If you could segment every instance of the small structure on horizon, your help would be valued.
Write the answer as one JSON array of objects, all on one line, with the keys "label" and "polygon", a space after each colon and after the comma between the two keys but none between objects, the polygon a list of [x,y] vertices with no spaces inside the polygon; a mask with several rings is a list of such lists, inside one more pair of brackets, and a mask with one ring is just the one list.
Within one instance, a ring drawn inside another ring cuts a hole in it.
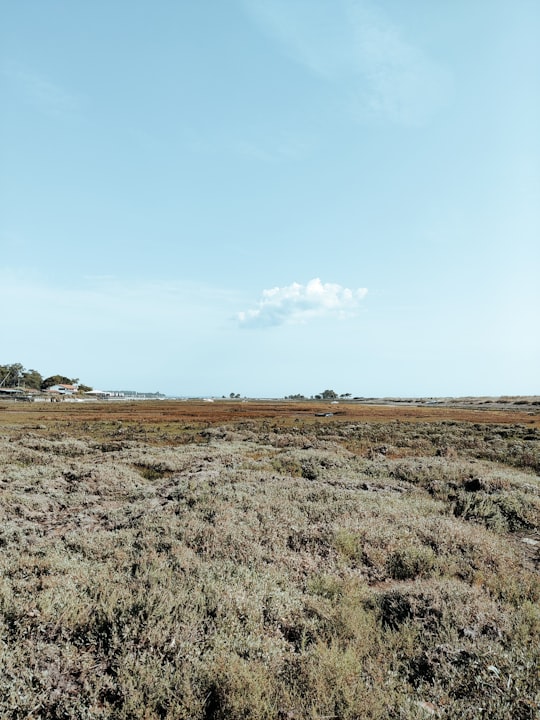
[{"label": "small structure on horizon", "polygon": [[44,392],[49,393],[54,393],[62,395],[72,395],[77,393],[79,388],[78,384],[57,384],[46,388]]}]

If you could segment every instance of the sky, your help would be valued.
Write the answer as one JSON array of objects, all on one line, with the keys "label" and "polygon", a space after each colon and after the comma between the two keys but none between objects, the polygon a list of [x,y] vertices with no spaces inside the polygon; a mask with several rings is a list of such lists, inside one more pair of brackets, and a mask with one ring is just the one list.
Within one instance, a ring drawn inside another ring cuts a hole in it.
[{"label": "sky", "polygon": [[327,389],[364,397],[540,394],[540,4],[535,0],[223,0],[95,0],[86,3],[69,0],[0,0],[0,364],[19,362],[45,375],[64,374],[99,389],[128,389],[186,396],[282,397],[298,393],[310,396]]}]

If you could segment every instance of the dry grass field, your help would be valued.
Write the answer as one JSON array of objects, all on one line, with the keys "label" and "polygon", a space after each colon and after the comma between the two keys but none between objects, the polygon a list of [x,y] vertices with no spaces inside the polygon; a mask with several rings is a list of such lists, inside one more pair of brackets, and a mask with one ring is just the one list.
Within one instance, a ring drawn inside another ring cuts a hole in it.
[{"label": "dry grass field", "polygon": [[222,720],[228,719],[333,720],[441,718],[448,720],[533,720],[540,717],[540,410],[536,404],[446,406],[299,402],[162,402],[126,403],[0,403],[0,717],[21,719]]}]

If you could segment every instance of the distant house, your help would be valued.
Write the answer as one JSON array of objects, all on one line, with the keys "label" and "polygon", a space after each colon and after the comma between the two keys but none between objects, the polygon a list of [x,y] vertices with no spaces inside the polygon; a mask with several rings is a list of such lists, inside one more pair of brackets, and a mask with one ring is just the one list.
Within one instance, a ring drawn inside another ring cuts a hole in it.
[{"label": "distant house", "polygon": [[135,391],[123,390],[97,390],[96,389],[85,392],[86,395],[101,399],[131,400],[162,399],[166,397],[166,396],[159,392],[153,393],[143,393]]},{"label": "distant house", "polygon": [[1,389],[0,387],[0,395],[4,396],[5,397],[12,397],[18,394],[21,394],[21,388],[6,388],[2,387]]},{"label": "distant house", "polygon": [[2,387],[0,390],[0,398],[5,399],[33,401],[38,394],[39,396],[39,391],[32,389],[28,389],[20,387],[14,388],[6,388]]},{"label": "distant house", "polygon": [[58,384],[48,387],[45,392],[60,394],[61,395],[70,395],[74,394],[78,392],[78,385]]},{"label": "distant house", "polygon": [[85,392],[86,395],[102,399],[108,398],[112,395],[109,391],[95,390],[91,390]]}]

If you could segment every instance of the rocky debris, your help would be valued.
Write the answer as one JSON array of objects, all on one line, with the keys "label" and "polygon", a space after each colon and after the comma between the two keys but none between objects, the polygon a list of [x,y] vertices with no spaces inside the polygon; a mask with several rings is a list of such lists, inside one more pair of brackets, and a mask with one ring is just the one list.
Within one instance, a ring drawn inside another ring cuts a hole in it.
[{"label": "rocky debris", "polygon": [[525,566],[538,571],[540,568],[540,533],[534,533],[519,537],[517,543],[520,555],[522,556]]},{"label": "rocky debris", "polygon": [[415,704],[425,715],[427,717],[431,717],[439,715],[440,713],[439,709],[433,703],[425,701],[416,701]]}]

